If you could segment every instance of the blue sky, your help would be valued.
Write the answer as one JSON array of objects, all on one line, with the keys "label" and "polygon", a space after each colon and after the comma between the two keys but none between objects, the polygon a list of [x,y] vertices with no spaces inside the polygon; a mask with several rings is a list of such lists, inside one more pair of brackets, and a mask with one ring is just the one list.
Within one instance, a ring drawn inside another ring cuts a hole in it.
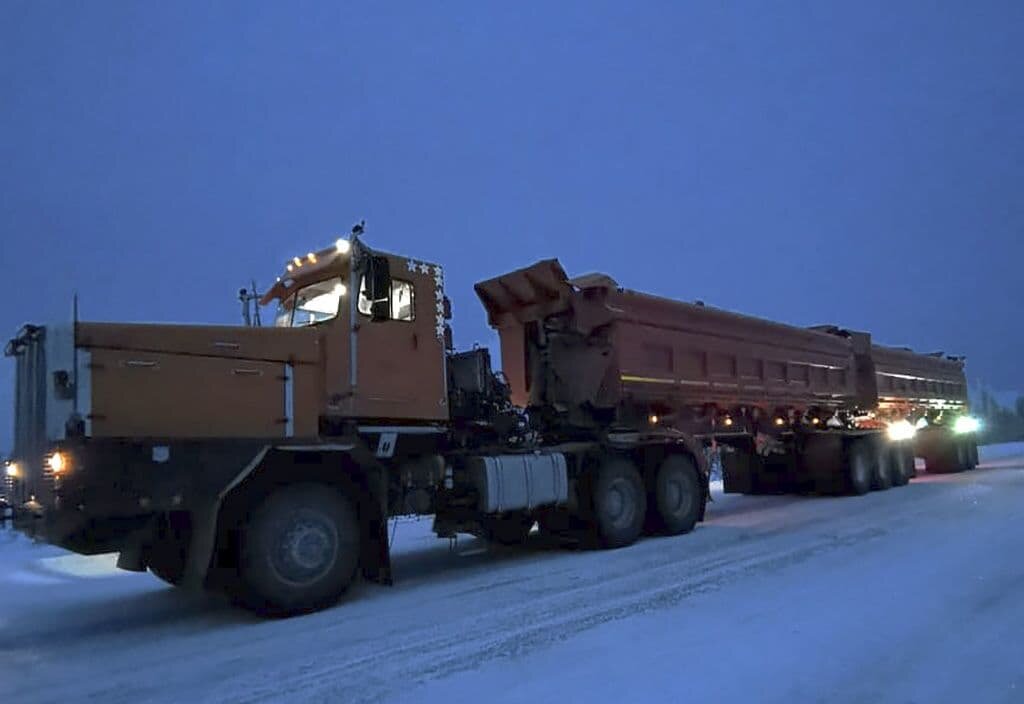
[{"label": "blue sky", "polygon": [[[0,6],[0,256],[4,270],[0,333],[12,335],[23,322],[66,318],[75,289],[88,319],[217,322],[238,321],[237,288],[251,279],[270,282],[288,257],[328,243],[362,217],[374,245],[445,264],[458,345],[492,341],[471,283],[544,257],[559,256],[570,273],[605,270],[627,286],[803,325],[830,322],[872,331],[881,342],[967,354],[969,373],[996,387],[1024,389],[1022,307],[1024,300],[1024,2],[891,2],[389,3],[85,3],[5,0]],[[13,365],[7,360],[0,378],[0,450],[9,444]]]}]

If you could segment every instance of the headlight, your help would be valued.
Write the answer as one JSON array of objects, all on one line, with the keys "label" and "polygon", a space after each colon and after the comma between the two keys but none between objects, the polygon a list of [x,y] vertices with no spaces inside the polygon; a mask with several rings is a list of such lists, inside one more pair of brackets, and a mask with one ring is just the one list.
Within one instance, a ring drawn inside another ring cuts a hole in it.
[{"label": "headlight", "polygon": [[47,460],[47,464],[54,474],[60,474],[70,468],[69,458],[64,453],[57,451],[50,455]]},{"label": "headlight", "polygon": [[19,471],[18,464],[14,462],[8,462],[5,468],[5,472],[6,476],[14,478],[18,477]]},{"label": "headlight", "polygon": [[980,429],[981,423],[979,419],[971,416],[959,416],[954,423],[954,432],[958,434],[974,433]]},{"label": "headlight", "polygon": [[915,426],[905,419],[889,423],[887,430],[889,438],[894,441],[900,441],[912,439],[916,435],[916,430]]}]

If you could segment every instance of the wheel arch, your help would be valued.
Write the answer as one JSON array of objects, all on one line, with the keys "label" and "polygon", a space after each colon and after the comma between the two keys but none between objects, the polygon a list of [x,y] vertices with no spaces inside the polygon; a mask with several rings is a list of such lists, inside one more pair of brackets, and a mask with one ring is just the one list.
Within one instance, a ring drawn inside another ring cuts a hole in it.
[{"label": "wheel arch", "polygon": [[360,461],[359,448],[354,446],[300,448],[267,446],[261,449],[253,459],[218,496],[213,511],[212,538],[207,565],[212,577],[232,569],[237,559],[238,533],[243,527],[249,512],[277,489],[296,484],[315,483],[335,488],[345,494],[352,502],[358,517],[363,547],[360,563],[364,571],[384,566],[380,561],[386,561],[386,542],[382,558],[379,551],[372,550],[368,539],[379,534],[381,525],[386,526],[386,486],[383,480],[385,467]]}]

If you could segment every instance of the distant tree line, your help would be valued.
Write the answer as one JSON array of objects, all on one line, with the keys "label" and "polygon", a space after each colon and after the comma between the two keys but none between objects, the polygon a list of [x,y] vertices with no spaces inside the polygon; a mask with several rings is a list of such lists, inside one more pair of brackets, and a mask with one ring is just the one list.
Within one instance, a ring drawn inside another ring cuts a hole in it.
[{"label": "distant tree line", "polygon": [[1013,409],[1005,408],[995,401],[987,391],[981,391],[981,404],[978,413],[983,422],[980,441],[989,444],[1019,441],[1024,440],[1024,396],[1018,397]]}]

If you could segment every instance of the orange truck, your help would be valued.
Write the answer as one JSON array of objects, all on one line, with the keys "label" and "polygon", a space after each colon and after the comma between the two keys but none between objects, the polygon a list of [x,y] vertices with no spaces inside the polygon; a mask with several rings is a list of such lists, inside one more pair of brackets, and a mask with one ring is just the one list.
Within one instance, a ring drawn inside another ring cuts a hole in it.
[{"label": "orange truck", "polygon": [[975,422],[967,413],[963,361],[872,346],[870,335],[833,328],[803,329],[623,289],[605,274],[569,278],[555,259],[480,282],[474,288],[499,336],[503,373],[493,372],[488,350],[453,351],[442,267],[433,263],[372,249],[359,224],[348,238],[291,260],[261,302],[277,308],[273,327],[97,323],[26,326],[5,348],[16,361],[15,449],[6,466],[10,493],[20,504],[20,525],[55,544],[83,554],[118,552],[120,568],[151,571],[170,584],[228,590],[240,603],[262,613],[287,615],[333,604],[358,575],[387,584],[391,579],[387,523],[394,515],[432,515],[438,536],[468,533],[507,545],[522,542],[534,528],[605,549],[627,546],[646,533],[683,534],[703,520],[709,495],[708,452],[720,452],[727,492],[802,491],[853,495],[904,484],[914,475],[914,454],[924,457],[930,471],[956,471],[976,465]]}]

